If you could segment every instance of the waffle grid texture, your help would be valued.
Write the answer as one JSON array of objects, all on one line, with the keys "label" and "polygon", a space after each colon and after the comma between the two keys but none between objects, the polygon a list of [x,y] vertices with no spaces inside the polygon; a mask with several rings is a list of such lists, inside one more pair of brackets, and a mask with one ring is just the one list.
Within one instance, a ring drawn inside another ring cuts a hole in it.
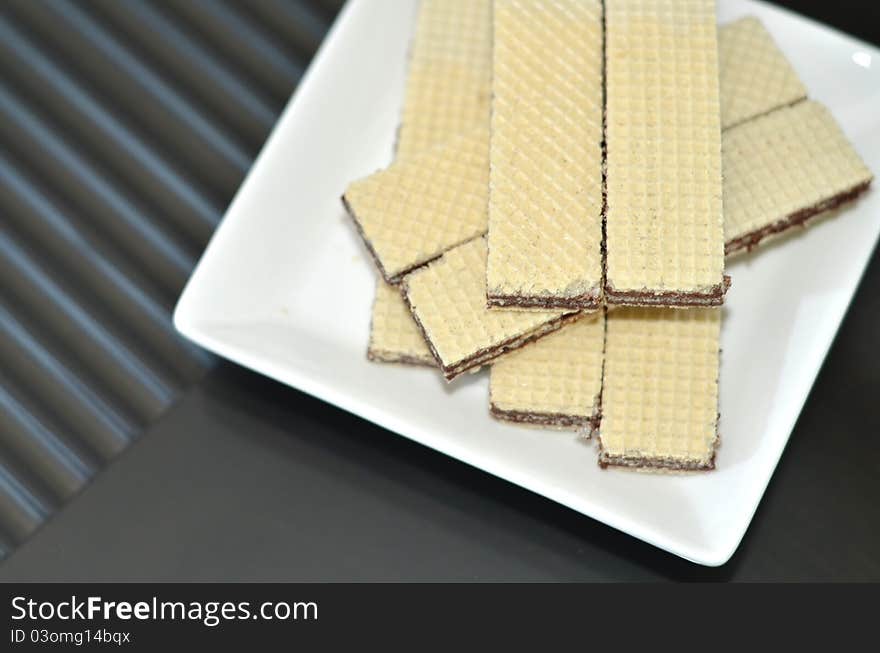
[{"label": "waffle grid texture", "polygon": [[[557,383],[563,383],[568,374],[565,370],[553,371],[554,358],[548,356],[546,361],[541,359],[541,348],[558,347],[558,363],[571,360],[579,355],[589,356],[589,351],[581,352],[579,348],[582,343],[578,333],[578,328],[583,328],[591,321],[581,320],[557,333],[546,336],[539,341],[501,358],[494,365],[492,375],[492,404],[514,415],[535,415],[549,418],[538,423],[551,426],[572,425],[564,420],[570,409],[554,407],[550,392],[542,396],[539,388]],[[748,145],[737,149],[728,148],[728,142],[736,143],[747,125],[741,124],[724,132],[724,170],[733,172],[725,178],[724,192],[726,208],[731,184],[744,190],[762,188],[755,179],[747,181],[748,174],[762,166],[762,161],[748,162],[749,153],[758,155],[759,150]],[[670,456],[645,454],[643,458],[622,455],[615,458],[606,448],[603,452],[604,464],[625,464],[635,466],[663,466],[678,469],[693,469],[707,466],[706,457],[680,460]],[[765,42],[773,42],[759,24],[749,18],[724,27],[720,31],[722,41],[739,44],[733,48],[727,47],[722,50],[722,60],[735,59],[754,67],[754,63],[749,63],[743,52],[754,39],[754,34],[749,38],[733,35],[737,31],[764,31]],[[791,96],[782,90],[773,91],[774,86],[765,84],[767,91],[750,103],[748,111],[743,114],[743,121],[768,113],[755,122],[767,120],[779,113],[801,111],[800,104],[778,112],[773,110],[790,103]],[[395,315],[401,318],[402,331],[410,336],[409,342],[425,346],[421,336],[398,294],[393,292],[380,294],[396,305]],[[496,369],[513,368],[518,362],[521,370],[509,376],[511,380],[519,379],[524,387],[520,393],[512,389],[497,391]],[[727,79],[722,78],[721,90],[724,103],[736,90],[730,79],[736,79],[738,75],[730,75],[731,66],[727,66]],[[788,215],[778,207],[765,212],[756,224],[774,223]],[[778,191],[784,192],[791,185],[777,177],[771,188],[764,188],[760,193],[769,197]],[[766,64],[755,69],[765,71],[784,68],[794,73],[784,58],[770,66]],[[870,180],[870,173],[861,165],[853,165],[851,169],[856,170],[853,180]],[[808,208],[812,204],[803,193],[792,205],[795,212]],[[583,401],[579,417],[588,423],[593,402]],[[813,130],[802,130],[797,138],[801,146],[809,146]],[[823,155],[813,152],[810,163],[820,163]],[[535,383],[536,392],[530,393],[525,389],[531,381]],[[766,161],[770,161],[774,151],[759,154]],[[841,134],[840,142],[858,160]],[[742,198],[754,198],[755,192],[743,192]],[[780,123],[777,132],[781,134],[786,132],[785,124]],[[729,210],[725,215],[726,227],[732,219]],[[601,349],[601,344],[591,350],[596,357]],[[730,156],[743,165],[730,165]],[[765,181],[773,176],[760,175]],[[586,398],[590,394],[586,390],[582,396]],[[654,329],[653,324],[648,324],[647,329]],[[755,82],[760,85],[762,81],[759,77]],[[827,116],[832,125],[834,120]],[[842,169],[851,168],[845,164]]]},{"label": "waffle grid texture", "polygon": [[487,245],[484,238],[479,238],[447,252],[444,256],[407,276],[402,285],[409,306],[445,376],[450,379],[463,372],[489,362],[509,349],[514,349],[544,334],[558,329],[565,322],[562,311],[506,311],[490,310],[486,303],[486,271]]},{"label": "waffle grid texture", "polygon": [[607,0],[606,5],[606,38],[607,136],[606,289],[609,301],[619,302],[621,293],[666,296],[669,303],[677,303],[682,296],[720,296],[723,280],[723,243],[720,113],[715,5],[712,0]]},{"label": "waffle grid texture", "polygon": [[[739,102],[737,112],[726,114],[728,123],[732,114],[740,122],[771,113],[796,101],[805,91],[792,67],[775,45],[766,29],[755,18],[745,18],[719,28],[722,108],[731,101]],[[795,144],[770,153],[759,143],[752,143],[749,135],[752,129],[743,124],[723,132],[725,229],[729,232],[742,210],[753,215],[752,228],[759,229],[783,220],[786,216],[810,208],[817,200],[809,193],[803,194],[787,205],[779,205],[771,198],[793,186],[774,173],[767,173],[772,169],[771,160],[775,160],[775,165],[787,164],[791,149],[803,141],[802,147],[809,147],[810,131],[789,129],[786,118],[775,130],[776,136],[784,140],[795,139]],[[562,361],[571,360],[585,355],[580,336],[573,332],[583,321],[505,358],[502,364],[512,373],[506,382],[514,383],[512,371],[516,366],[516,376],[526,387],[532,382],[552,384],[564,378],[565,372],[555,372]],[[529,415],[546,409],[546,398],[539,393],[521,393],[508,395],[504,405],[505,411]],[[741,86],[751,75],[754,86],[763,90],[744,99],[735,97],[742,94]],[[552,346],[556,349],[547,360],[530,359],[530,355],[536,348]],[[851,183],[859,183],[867,172],[862,170],[852,176]],[[496,373],[502,366],[501,362],[492,370],[493,400]],[[821,161],[814,162],[815,152],[805,164],[819,165]],[[553,378],[545,379],[546,370],[550,370]],[[841,169],[857,169],[850,165],[842,165]],[[795,115],[803,109],[786,110]],[[761,121],[778,120],[765,117]]]},{"label": "waffle grid texture", "polygon": [[755,245],[761,236],[779,232],[798,223],[799,219],[832,207],[836,200],[868,185],[872,175],[829,111],[816,101],[805,101],[789,107],[785,107],[735,127],[726,133],[724,147],[725,238],[729,252]]},{"label": "waffle grid texture", "polygon": [[[795,71],[775,45],[769,34],[760,22],[752,18],[745,18],[719,28],[720,86],[723,119],[726,127],[734,114],[740,121],[755,117],[791,103],[796,93],[791,89],[804,87],[798,82],[785,82],[792,76],[797,80]],[[390,327],[371,334],[371,351],[375,350],[374,359],[395,362],[406,362],[427,352],[427,348],[399,292],[377,292],[374,308],[374,324],[382,324],[385,320]],[[748,101],[736,97],[743,95],[742,83],[750,78],[763,92],[752,95]],[[726,130],[722,137],[726,169],[738,170],[739,166],[732,166],[728,155],[741,156],[736,151],[732,152],[726,147],[728,136]],[[524,400],[518,411],[525,413],[541,411]],[[724,106],[735,101],[740,102],[737,112],[724,113]],[[781,219],[783,214],[768,214],[764,220],[771,222]],[[521,352],[511,353],[505,360],[512,360],[528,351],[524,348]],[[735,175],[725,179],[725,190],[737,179]],[[725,214],[725,228],[729,216]],[[782,80],[773,84],[772,79]]]},{"label": "waffle grid texture", "polygon": [[[409,63],[407,83],[396,152],[397,160],[402,161],[441,145],[487,120],[490,92],[491,0],[422,0]],[[368,357],[375,361],[399,363],[434,364],[434,360],[399,291],[380,279],[377,283],[373,306],[368,351]]]},{"label": "waffle grid texture", "polygon": [[418,155],[479,123],[487,121],[490,94],[492,13],[491,0],[421,0],[414,39],[412,44],[397,152],[397,159],[402,160]]},{"label": "waffle grid texture", "polygon": [[605,356],[602,396],[602,422],[599,430],[600,446],[600,464],[687,470],[713,468],[717,437],[719,350],[721,308],[666,309],[622,308],[607,313]]},{"label": "waffle grid texture", "polygon": [[786,58],[764,26],[755,17],[746,17],[718,29],[719,65],[721,100],[721,121],[723,130],[778,107],[789,105],[807,97],[807,91],[791,64]]},{"label": "waffle grid texture", "polygon": [[594,316],[587,316],[494,363],[490,375],[490,401],[493,414],[497,417],[511,421],[549,426],[582,428],[594,425],[597,420],[602,379],[603,349],[605,322],[604,311]]},{"label": "waffle grid texture", "polygon": [[[777,108],[769,113],[758,111],[759,117],[725,131],[725,225],[728,230],[735,229],[737,224],[748,224],[740,234],[748,235],[775,225],[780,229],[790,223],[790,216],[804,214],[831,201],[867,184],[872,177],[827,110],[816,102],[806,101],[789,107]],[[538,378],[545,384],[553,381],[541,379],[545,370],[553,370],[562,362],[583,356],[581,339],[573,332],[577,325],[572,326],[504,359],[504,364],[510,367],[522,365],[517,374],[525,383]],[[646,319],[641,321],[631,320],[627,326],[628,341],[619,337],[609,341],[609,346],[619,342],[639,342],[657,329],[655,321]],[[544,400],[540,395],[521,393],[505,405],[506,410],[527,413],[543,410]],[[550,345],[552,340],[557,347],[550,360],[528,362],[530,353],[536,348]],[[690,469],[703,463],[675,461],[660,454],[657,461],[645,464]],[[640,459],[650,459],[652,452],[645,450],[638,455],[622,456],[618,463],[641,467]],[[662,313],[653,309],[627,309],[630,315]],[[685,323],[677,326],[667,325],[666,329],[692,330],[692,326]],[[608,326],[611,334],[621,328],[614,321]],[[696,381],[705,380],[702,371],[698,369]],[[611,394],[602,408],[606,415]],[[618,310],[608,314],[617,320]],[[632,400],[640,403],[640,396]],[[607,427],[607,416],[602,423]],[[496,371],[493,367],[493,384]]]},{"label": "waffle grid texture", "polygon": [[368,357],[372,361],[430,365],[434,365],[434,359],[415,323],[401,295],[398,287],[390,285],[379,279],[377,284],[372,316]]},{"label": "waffle grid texture", "polygon": [[[444,251],[487,232],[486,203],[497,206],[506,193],[500,188],[487,198],[487,158],[489,154],[489,134],[482,125],[460,132],[436,135],[444,143],[403,161],[399,160],[388,169],[351,184],[344,197],[385,278],[397,284],[404,273],[440,255]],[[532,216],[551,215],[556,209],[552,207],[529,214],[508,212],[508,220],[496,220],[489,237],[490,255],[487,271],[490,281],[489,296],[506,296],[520,292],[500,287],[492,290],[493,271],[518,277],[521,289],[532,283],[532,290],[526,290],[520,295],[548,299],[549,291],[534,289],[549,285],[539,281],[544,270],[561,279],[571,278],[572,270],[591,268],[595,274],[600,264],[598,246],[593,249],[584,244],[601,240],[601,222],[579,221],[571,214],[565,221],[532,219]],[[769,43],[765,51],[776,47],[760,23],[745,19],[718,30],[729,47],[724,51],[729,80],[741,79],[751,69],[776,77],[795,73],[782,56],[781,63],[772,57],[758,68],[746,52],[754,40]],[[759,83],[769,91],[749,104],[751,117],[788,103],[791,96],[772,92],[774,85]],[[525,178],[514,169],[523,158],[521,146],[506,148],[499,145],[498,118],[494,118],[492,145],[507,152],[513,182]],[[584,181],[582,197],[600,201],[601,161],[592,159],[597,168]],[[601,125],[589,119],[576,121],[581,132],[592,134],[584,141],[598,144],[601,139]],[[598,281],[578,284],[559,295],[563,298],[581,295]],[[541,166],[528,168],[525,177],[537,178],[541,169],[551,170],[553,157],[543,157]],[[725,101],[739,93],[737,86],[722,82],[721,91]],[[526,123],[511,131],[533,141]],[[488,184],[495,187],[498,175],[505,176],[493,165]],[[552,186],[567,174],[554,172],[546,181]],[[556,188],[547,202],[556,202],[566,188]],[[561,149],[556,156],[573,162],[577,157]],[[521,197],[508,203],[508,207],[526,206],[527,200]],[[582,188],[569,178],[567,188],[577,194]],[[558,134],[564,147],[571,130],[566,126],[566,134]],[[586,75],[590,86],[600,80]],[[739,32],[751,33],[751,38],[744,38]],[[586,92],[583,102],[595,96]]]},{"label": "waffle grid texture", "polygon": [[601,288],[602,188],[602,6],[598,0],[495,0],[494,11],[493,83],[490,155],[488,299],[514,298],[519,305],[545,306],[554,300],[574,308],[598,303]]},{"label": "waffle grid texture", "polygon": [[397,284],[403,274],[439,256],[448,249],[486,233],[486,200],[488,184],[488,126],[480,126],[424,153],[393,164],[388,168],[351,184],[344,194],[344,201],[386,281]]}]

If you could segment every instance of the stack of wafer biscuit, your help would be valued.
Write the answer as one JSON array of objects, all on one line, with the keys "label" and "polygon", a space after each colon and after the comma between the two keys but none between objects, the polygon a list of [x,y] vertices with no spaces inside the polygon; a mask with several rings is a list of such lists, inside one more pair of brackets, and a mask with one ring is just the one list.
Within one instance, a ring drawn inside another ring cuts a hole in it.
[{"label": "stack of wafer biscuit", "polygon": [[647,470],[686,471],[713,469],[719,436],[718,385],[722,308],[729,280],[724,260],[856,199],[870,184],[873,177],[828,111],[813,100],[770,34],[754,17],[717,27],[713,0],[423,0],[414,39],[396,160],[389,168],[352,182],[342,199],[379,273],[367,356],[373,361],[437,366],[447,381],[491,363],[488,408],[499,420],[546,428],[575,429],[598,440],[598,464]]}]

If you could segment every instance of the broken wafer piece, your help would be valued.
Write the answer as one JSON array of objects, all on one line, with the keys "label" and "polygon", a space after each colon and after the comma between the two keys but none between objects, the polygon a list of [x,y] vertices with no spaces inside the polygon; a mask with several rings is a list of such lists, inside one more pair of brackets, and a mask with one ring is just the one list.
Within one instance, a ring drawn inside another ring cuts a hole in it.
[{"label": "broken wafer piece", "polygon": [[480,123],[488,122],[491,67],[491,0],[421,0],[410,57],[396,158],[402,160],[418,155]]},{"label": "broken wafer piece", "polygon": [[745,17],[719,28],[718,33],[721,116],[722,129],[728,128],[776,108],[792,104],[806,98],[807,91],[791,64],[780,50],[762,23],[756,17]]},{"label": "broken wafer piece", "polygon": [[[442,144],[487,119],[490,93],[491,0],[422,0],[409,62],[404,104],[396,151],[397,160],[404,160]],[[372,310],[368,358],[373,361],[435,365],[434,361],[398,289],[381,280],[377,284]]]},{"label": "broken wafer piece", "polygon": [[490,410],[494,417],[511,422],[549,427],[578,429],[591,433],[599,426],[599,402],[602,380],[604,325],[604,311],[592,316],[589,315],[493,363],[490,375]]},{"label": "broken wafer piece", "polygon": [[398,287],[389,285],[379,278],[377,285],[373,309],[368,352],[368,358],[373,361],[433,366],[435,362],[405,303]]},{"label": "broken wafer piece", "polygon": [[607,313],[603,384],[601,400],[602,421],[598,431],[600,445],[599,464],[637,468],[656,468],[677,471],[713,469],[718,438],[718,387],[721,308],[697,308],[689,310],[646,308],[622,308]]},{"label": "broken wafer piece", "polygon": [[488,126],[480,126],[425,153],[393,164],[387,169],[351,184],[343,196],[343,202],[386,281],[397,284],[404,274],[438,257],[451,248],[484,234],[486,229],[486,202],[488,182]]},{"label": "broken wafer piece", "polygon": [[422,0],[413,44],[395,163],[387,169],[350,184],[342,200],[381,273],[388,283],[397,283],[403,274],[439,256],[443,251],[485,232],[488,177],[488,131],[491,64],[491,0]]},{"label": "broken wafer piece", "polygon": [[602,8],[600,0],[494,0],[493,80],[490,163],[487,289],[489,305],[523,308],[596,308],[601,300],[602,276],[601,246],[602,232],[602,47]]},{"label": "broken wafer piece", "polygon": [[816,101],[805,101],[790,107],[786,107],[737,126],[726,132],[724,142],[724,189],[726,250],[728,254],[753,247],[763,240],[805,223],[809,219],[854,199],[868,188],[873,177],[828,110]]},{"label": "broken wafer piece", "polygon": [[543,336],[580,317],[580,313],[565,313],[561,311],[505,311],[489,310],[485,302],[486,284],[485,269],[487,253],[485,239],[478,238],[446,253],[443,257],[406,276],[402,283],[405,298],[413,315],[446,379],[450,380],[463,373],[487,363],[509,351],[517,349]]},{"label": "broken wafer piece", "polygon": [[715,4],[712,0],[607,0],[605,5],[606,27],[606,138],[607,148],[606,269],[605,294],[608,304],[679,306],[720,305],[725,292],[722,199],[720,109]]}]

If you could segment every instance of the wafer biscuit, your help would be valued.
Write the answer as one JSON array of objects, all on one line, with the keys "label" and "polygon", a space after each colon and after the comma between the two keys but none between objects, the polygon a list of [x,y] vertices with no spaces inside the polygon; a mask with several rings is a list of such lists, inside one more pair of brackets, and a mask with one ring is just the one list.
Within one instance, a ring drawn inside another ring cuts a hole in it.
[{"label": "wafer biscuit", "polygon": [[724,143],[724,186],[726,251],[730,253],[752,248],[764,239],[804,223],[809,219],[853,199],[867,189],[873,177],[828,110],[816,101],[806,101],[773,112],[737,126],[726,133]]},{"label": "wafer biscuit", "polygon": [[601,299],[602,177],[602,9],[600,0],[496,0],[494,8],[493,88],[490,154],[488,296],[489,305],[543,308],[595,308]]},{"label": "wafer biscuit", "polygon": [[[745,18],[719,28],[720,85],[723,127],[734,119],[740,122],[796,101],[804,91],[792,67],[775,46],[770,36],[760,22],[753,18]],[[372,340],[374,347],[384,353],[374,356],[374,360],[409,361],[412,357],[413,338],[422,338],[408,311],[404,312],[404,300],[395,292],[377,293],[374,308],[374,323],[382,323],[375,316],[378,311],[399,316],[395,328],[383,330],[382,334]],[[528,413],[541,410],[541,406],[531,406],[523,395],[523,404],[517,408],[517,412]],[[724,107],[731,102],[738,102],[736,111],[725,112]],[[540,378],[543,373],[539,366],[534,366],[533,373]],[[567,336],[569,328],[555,337],[563,341]],[[504,360],[514,360],[520,353],[508,355]],[[524,379],[530,374],[524,367],[521,374]],[[757,93],[750,93],[752,87],[762,89]],[[393,309],[382,308],[388,303],[394,304]],[[767,222],[774,222],[776,217],[770,216]],[[586,420],[590,416],[585,412],[581,417]],[[726,135],[722,134],[722,145],[726,140]],[[426,345],[423,352],[430,357]]]},{"label": "wafer biscuit", "polygon": [[396,156],[397,160],[403,160],[422,153],[477,124],[488,120],[491,67],[491,0],[421,0],[414,38],[412,45]]},{"label": "wafer biscuit", "polygon": [[606,128],[607,158],[606,263],[605,294],[609,304],[694,306],[721,304],[724,295],[720,112],[715,7],[713,0],[607,0],[606,5]]},{"label": "wafer biscuit", "polygon": [[448,249],[486,233],[486,204],[488,181],[488,124],[471,130],[438,147],[404,161],[396,162],[387,169],[351,184],[343,196],[343,202],[356,224],[383,277],[390,283],[398,283],[404,274],[436,258]]},{"label": "wafer biscuit", "polygon": [[[732,157],[742,157],[749,152],[750,148],[740,151],[736,149],[730,150],[726,147],[728,137],[728,130],[724,133],[725,151],[725,169],[734,171],[726,177],[724,186],[725,198],[725,205],[729,207],[730,201],[726,198],[730,187],[737,187],[741,183],[737,180],[744,174],[757,167],[752,163],[741,165],[734,165],[730,162]],[[761,101],[752,104],[752,113],[757,115],[765,113],[784,105],[786,101],[783,94],[773,93],[768,92]],[[747,38],[730,39],[731,43],[741,44],[736,48],[726,48],[723,52],[725,57],[730,57],[738,61],[747,61],[745,49],[749,42]],[[784,213],[775,213],[771,211],[765,214],[761,220],[766,227],[786,217]],[[740,25],[743,21],[738,22],[721,28],[722,37],[727,30],[742,29]],[[408,339],[404,337],[403,344],[397,349],[402,356],[408,355]],[[533,408],[525,404],[519,408],[521,412],[528,412]],[[745,126],[741,125],[729,131],[732,135]],[[393,344],[386,341],[385,345],[389,352],[393,349]],[[755,70],[771,70],[773,67],[763,66]],[[413,323],[409,330],[410,335],[417,329]],[[805,205],[802,200],[800,209],[815,208]],[[763,79],[757,78],[755,84],[764,85]],[[784,191],[785,186],[783,182],[776,190]],[[722,85],[722,92],[725,98],[729,96]],[[519,355],[518,353],[507,357],[512,359]],[[763,180],[770,180],[770,176],[764,175]],[[398,301],[395,296],[391,294],[392,301]],[[725,224],[726,230],[730,232],[730,226]],[[564,338],[564,331],[559,338]],[[802,137],[809,139],[808,134]],[[735,64],[729,63],[728,68]],[[753,188],[760,188],[754,184]],[[381,305],[378,300],[376,306]],[[727,215],[724,222],[727,223]],[[407,329],[401,329],[405,333]],[[841,201],[846,198],[840,197]],[[815,213],[811,210],[810,215]]]},{"label": "wafer biscuit", "polygon": [[602,378],[604,328],[604,311],[596,315],[587,316],[492,364],[490,379],[490,409],[493,416],[511,422],[560,428],[573,428],[592,432],[599,424],[599,400]]},{"label": "wafer biscuit", "polygon": [[[805,102],[770,113],[735,127],[724,135],[737,145],[725,153],[726,169],[725,196],[730,195],[726,217],[730,230],[752,218],[751,226],[756,227],[734,242],[730,251],[802,221],[818,212],[840,204],[867,187],[871,176],[825,110],[814,102]],[[455,275],[436,278],[432,290],[435,302],[450,305],[459,301],[473,307],[480,307],[486,288],[477,284],[461,285]],[[740,140],[736,135],[742,132],[751,133],[753,123],[759,127],[749,139]],[[473,323],[469,328],[476,330],[467,337],[485,337]],[[796,152],[814,147],[819,149],[802,157]],[[482,347],[491,348],[490,343],[477,346],[471,344],[472,354]],[[510,311],[485,311],[489,314],[510,315]],[[785,126],[786,119],[790,119],[794,127],[791,133]],[[528,413],[532,407],[522,404],[519,412]],[[471,272],[480,267],[480,262],[472,262]],[[824,165],[832,165],[836,170],[824,170]],[[765,123],[773,125],[769,135]],[[564,334],[560,334],[560,342],[564,341]],[[457,252],[457,248],[446,255]]]},{"label": "wafer biscuit", "polygon": [[[728,232],[741,211],[732,208],[730,185],[752,190],[751,195],[745,192],[737,194],[746,200],[744,207],[763,212],[753,224],[757,229],[782,222],[790,214],[813,215],[818,204],[813,191],[802,193],[787,205],[774,200],[764,204],[763,197],[774,198],[798,186],[772,169],[781,164],[780,156],[788,157],[792,146],[765,151],[772,139],[760,134],[766,131],[763,127],[755,132],[758,141],[753,143],[737,136],[746,125],[741,125],[725,131],[723,138],[725,178],[725,227]],[[756,48],[754,30],[764,30],[754,19],[745,19],[719,29],[722,41],[727,41],[728,46],[721,49],[722,65],[726,57],[736,59],[727,67],[736,73],[736,61],[743,61],[743,71],[751,67],[754,71],[756,85],[766,90],[761,97],[755,96],[740,116],[744,119],[751,119],[790,104],[791,94],[784,93],[784,88],[798,85],[770,83],[771,73],[781,74],[780,68],[792,70],[783,57],[781,63],[763,55],[766,63],[759,65],[748,59],[748,48]],[[565,376],[561,363],[588,354],[581,349],[582,343],[573,325],[503,359],[504,366],[511,369],[518,364],[516,379],[524,387],[540,384],[547,385],[560,382]],[[505,406],[508,414],[519,415],[540,411],[545,403],[542,395],[522,392],[512,397]],[[810,145],[812,129],[802,130],[796,135],[788,130],[787,123],[776,125],[776,135],[790,135],[802,148]],[[870,173],[854,163],[858,159],[851,152],[847,157],[849,164],[836,164],[839,169],[856,171],[852,178],[856,181],[870,179]],[[533,349],[550,346],[551,340],[556,352],[545,360],[528,360]],[[595,415],[594,406],[584,401],[578,416],[585,422]],[[736,89],[722,79],[722,104]],[[808,178],[814,175],[791,168],[791,174]],[[851,195],[845,192],[836,196],[842,202]],[[735,36],[725,37],[725,32],[746,31]],[[493,410],[495,416],[505,420],[505,413]],[[652,321],[644,321],[646,329],[654,329]],[[794,108],[789,113],[796,114],[807,109]],[[797,164],[801,157],[790,157]],[[736,144],[734,148],[728,147],[728,142]],[[813,153],[813,160],[822,160]],[[493,365],[493,386],[496,369]],[[842,149],[850,148],[843,142]],[[825,149],[836,150],[836,146]],[[734,79],[741,75],[733,74]]]},{"label": "wafer biscuit", "polygon": [[485,302],[486,284],[485,271],[487,248],[485,239],[479,238],[447,252],[439,259],[405,277],[402,284],[404,295],[412,313],[446,379],[450,380],[458,375],[487,363],[508,351],[519,348],[575,319],[581,315],[556,311],[538,312],[490,311]]},{"label": "wafer biscuit", "polygon": [[[725,133],[725,229],[731,231],[740,228],[741,238],[728,241],[729,255],[744,247],[758,245],[764,238],[850,199],[870,182],[871,176],[851,147],[843,138],[828,112],[814,102],[805,102],[772,113],[735,127]],[[504,359],[510,368],[518,364],[517,376],[521,384],[552,383],[554,379],[546,379],[547,370],[556,370],[562,362],[583,356],[582,343],[571,326]],[[542,405],[540,397],[522,393],[506,405],[507,411],[526,414],[540,409]],[[531,349],[547,344],[553,337],[555,349],[553,356],[546,361],[529,363],[527,357]],[[639,341],[655,328],[654,321],[646,320],[641,323],[647,333],[634,337]],[[592,407],[584,403],[580,417],[585,421],[594,415]],[[634,335],[637,322],[631,322],[629,335]],[[806,155],[801,153],[808,148],[815,148]],[[647,313],[654,309],[641,309]]]},{"label": "wafer biscuit", "polygon": [[[490,95],[491,0],[422,0],[410,57],[404,103],[396,151],[397,161],[406,159],[445,143],[486,119]],[[372,361],[434,365],[434,361],[399,292],[384,281],[378,281],[373,304],[368,357]]]},{"label": "wafer biscuit", "polygon": [[606,324],[605,357],[601,406],[602,419],[599,431],[599,464],[643,468],[658,468],[681,471],[713,468],[717,441],[719,350],[721,308],[697,308],[689,310],[646,308],[622,308],[608,313]]},{"label": "wafer biscuit", "polygon": [[[344,200],[386,280],[397,283],[406,272],[438,256],[444,251],[487,230],[487,214],[482,208],[490,201],[486,184],[489,133],[481,125],[464,134],[447,132],[451,125],[438,128],[433,142],[452,140],[445,144],[398,161],[391,168],[354,183],[346,192]],[[528,220],[509,230],[507,239],[499,227],[490,238],[490,271],[498,269],[519,277],[521,286],[540,276],[542,270],[565,277],[564,269],[595,268],[594,257],[580,250],[595,239],[577,233],[599,228],[597,224]],[[795,74],[784,58],[777,60],[769,36],[759,37],[763,28],[753,21],[743,20],[720,29],[721,38],[726,44],[724,65],[729,81],[721,86],[725,101],[733,101],[741,91],[737,84],[748,74],[756,74],[756,85],[768,90],[739,108],[739,117],[762,113],[790,102],[792,95],[774,91],[773,79]],[[578,120],[582,132],[596,131],[595,121]],[[543,198],[552,205],[544,213],[551,214],[561,195],[554,191],[551,198]],[[755,42],[764,44],[761,58],[748,52]],[[524,304],[516,299],[507,302],[496,296],[492,304]],[[580,296],[589,305],[594,294],[588,291]],[[418,113],[410,111],[409,121],[419,123]],[[548,257],[538,250],[555,251],[561,255]],[[575,159],[576,149],[558,157]],[[491,266],[492,259],[508,263],[504,267]],[[406,137],[409,123],[405,122],[401,129],[402,138]],[[577,294],[584,284],[576,284],[569,294]],[[554,180],[567,179],[564,172],[552,176]],[[593,173],[591,182],[595,191],[596,178]],[[497,192],[493,202],[500,203]],[[431,111],[425,110],[430,123]],[[551,304],[550,296],[542,300]],[[567,303],[564,296],[558,303]]]},{"label": "wafer biscuit", "polygon": [[402,274],[439,256],[443,251],[485,232],[488,178],[488,131],[491,64],[491,0],[424,0],[421,5],[412,50],[395,164],[388,168],[349,185],[342,200],[384,278],[390,283],[398,283]]},{"label": "wafer biscuit", "polygon": [[435,365],[434,360],[405,303],[398,287],[389,285],[379,278],[377,285],[373,308],[368,351],[368,357],[371,361],[425,365]]},{"label": "wafer biscuit", "polygon": [[746,17],[719,28],[719,75],[721,103],[721,122],[723,130],[776,108],[792,104],[806,98],[807,91],[793,67],[780,50],[769,33],[756,17]]}]

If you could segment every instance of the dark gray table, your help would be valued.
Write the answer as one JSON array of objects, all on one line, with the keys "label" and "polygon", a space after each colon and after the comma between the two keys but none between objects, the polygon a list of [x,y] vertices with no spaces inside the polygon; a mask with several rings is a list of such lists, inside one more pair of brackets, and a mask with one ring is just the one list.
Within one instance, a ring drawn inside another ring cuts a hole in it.
[{"label": "dark gray table", "polygon": [[[8,162],[0,203],[15,224],[2,252],[9,274],[0,277],[6,333],[0,352],[6,401],[0,450],[0,550],[18,548],[0,566],[1,580],[729,580],[880,580],[880,437],[878,330],[880,323],[880,260],[875,256],[743,545],[728,565],[718,569],[698,568],[498,479],[441,456],[323,403],[230,364],[198,356],[167,334],[167,313],[192,262],[328,23],[336,3],[263,0],[249,5],[222,1],[135,3],[95,0],[72,11],[67,3],[6,3],[0,19],[25,41],[0,41],[31,68],[3,77],[5,131],[0,132]],[[787,3],[877,42],[868,3]],[[142,230],[161,229],[180,266],[159,269],[164,250],[129,248]],[[87,421],[96,396],[121,417],[117,423]],[[159,383],[139,385],[119,371],[134,360]],[[34,50],[61,67],[53,72],[34,63]],[[103,348],[116,337],[130,357]],[[139,312],[128,310],[130,297],[147,297]],[[117,118],[121,131],[107,131],[107,115]],[[58,200],[53,210],[39,205],[39,197]],[[94,397],[70,394],[76,387],[94,390]],[[64,457],[50,446],[54,441],[70,447]],[[92,106],[75,92],[78,87],[90,94]]]}]

